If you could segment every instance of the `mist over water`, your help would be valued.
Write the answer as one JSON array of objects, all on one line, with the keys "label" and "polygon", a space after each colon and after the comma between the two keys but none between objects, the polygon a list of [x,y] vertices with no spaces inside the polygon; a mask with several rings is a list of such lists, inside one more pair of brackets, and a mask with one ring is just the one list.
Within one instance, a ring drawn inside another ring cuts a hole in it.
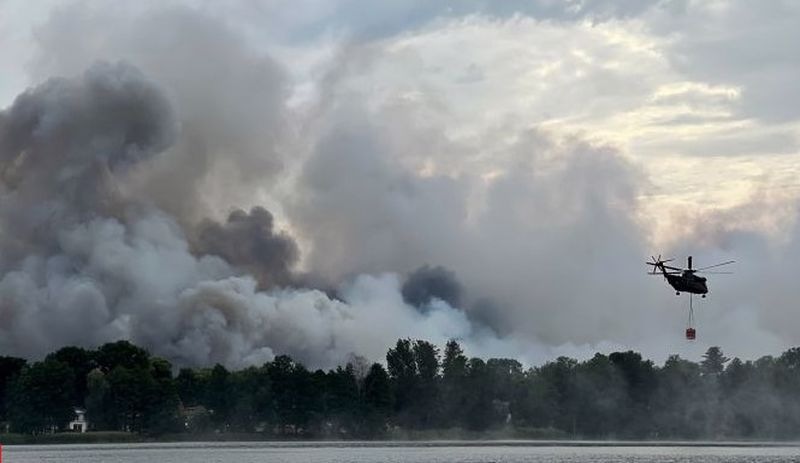
[{"label": "mist over water", "polygon": [[422,442],[415,444],[371,444],[367,445],[319,443],[295,444],[179,444],[112,446],[74,446],[68,447],[52,446],[13,447],[5,451],[14,462],[31,463],[46,460],[57,463],[117,461],[121,463],[137,463],[157,460],[166,463],[184,462],[189,463],[213,460],[225,463],[266,461],[280,463],[310,462],[317,463],[334,461],[343,463],[382,462],[486,463],[493,462],[515,463],[522,462],[625,462],[658,463],[685,461],[708,463],[732,462],[771,463],[795,461],[799,449],[792,447],[704,447],[700,446],[680,447],[626,447],[605,446],[600,447],[550,446],[527,446],[523,443],[510,446],[502,444],[465,445],[461,444],[431,444]]}]

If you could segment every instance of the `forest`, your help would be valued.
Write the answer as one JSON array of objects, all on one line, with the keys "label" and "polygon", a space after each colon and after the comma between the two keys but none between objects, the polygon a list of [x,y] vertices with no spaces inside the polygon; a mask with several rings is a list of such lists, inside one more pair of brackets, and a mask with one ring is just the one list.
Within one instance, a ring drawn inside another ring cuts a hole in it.
[{"label": "forest", "polygon": [[42,434],[66,430],[76,407],[85,408],[91,431],[124,431],[145,436],[181,434],[246,433],[265,438],[380,438],[453,429],[472,437],[498,431],[509,437],[609,438],[620,439],[797,439],[800,435],[800,347],[788,350],[777,357],[766,356],[754,361],[727,358],[719,347],[710,347],[699,363],[672,355],[660,367],[633,351],[598,354],[584,362],[563,356],[539,366],[526,368],[517,360],[504,358],[468,358],[456,340],[449,341],[443,350],[424,340],[399,339],[386,355],[385,363],[370,364],[359,358],[329,371],[311,370],[284,354],[264,364],[231,372],[222,365],[198,369],[178,368],[127,341],[110,342],[93,350],[67,346],[34,363],[15,357],[0,357],[0,421],[8,432]]}]

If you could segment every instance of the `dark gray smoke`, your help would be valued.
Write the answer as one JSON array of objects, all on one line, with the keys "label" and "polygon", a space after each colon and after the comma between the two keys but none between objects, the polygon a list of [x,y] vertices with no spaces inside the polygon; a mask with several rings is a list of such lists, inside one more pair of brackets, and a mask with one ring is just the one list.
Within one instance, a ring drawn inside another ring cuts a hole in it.
[{"label": "dark gray smoke", "polygon": [[125,179],[126,188],[139,197],[154,203],[186,226],[191,226],[208,217],[219,219],[235,208],[248,208],[254,205],[254,189],[266,182],[273,182],[284,166],[282,147],[287,129],[286,101],[288,93],[285,71],[270,55],[247,46],[239,30],[224,21],[190,8],[173,6],[152,8],[129,5],[110,8],[97,4],[76,1],[56,9],[45,27],[40,28],[36,35],[42,53],[33,58],[31,68],[35,79],[44,80],[52,76],[76,76],[97,61],[125,61],[138,69],[159,85],[163,94],[169,101],[180,129],[166,156],[161,156],[139,167],[138,171]]},{"label": "dark gray smoke", "polygon": [[291,279],[291,266],[298,254],[292,238],[275,230],[271,214],[263,208],[233,212],[225,224],[201,223],[193,250],[179,220],[153,204],[150,197],[128,187],[129,178],[161,157],[180,156],[169,144],[177,138],[174,112],[160,89],[129,64],[97,64],[75,79],[52,79],[26,92],[0,114],[2,188],[0,192],[0,250],[0,351],[11,355],[38,356],[64,345],[90,346],[121,338],[130,339],[180,364],[203,365],[219,362],[236,367],[270,360],[276,353],[287,353],[312,366],[332,366],[361,353],[375,360],[382,356],[390,339],[419,335],[441,343],[450,337],[470,336],[470,326],[463,314],[441,302],[424,316],[402,301],[399,281],[394,275],[360,276],[340,286],[338,300],[312,289],[284,289],[261,293],[257,287],[278,285]]},{"label": "dark gray smoke", "polygon": [[271,213],[262,207],[253,207],[249,213],[239,209],[232,211],[223,225],[207,219],[198,226],[192,248],[197,255],[209,254],[221,257],[231,264],[246,271],[258,280],[260,288],[264,289],[276,286],[286,286],[292,282],[292,267],[298,259],[298,249],[292,238],[285,234],[274,231],[274,219]]},{"label": "dark gray smoke", "polygon": [[[96,272],[97,261],[89,246],[112,262],[124,257],[107,244],[116,239],[136,241],[133,236],[125,236],[125,224],[137,221],[147,206],[128,202],[116,179],[138,163],[151,158],[165,149],[174,138],[175,124],[169,104],[160,91],[137,70],[127,65],[97,64],[76,80],[52,79],[18,97],[10,108],[0,114],[0,153],[3,195],[0,211],[3,223],[0,292],[5,303],[0,308],[4,345],[12,352],[31,354],[82,336],[87,343],[100,341],[117,329],[109,305],[120,302],[125,284],[104,271]],[[130,262],[118,261],[107,270],[126,273]]]},{"label": "dark gray smoke", "polygon": [[433,267],[426,265],[410,273],[403,285],[401,290],[403,298],[407,303],[421,308],[427,305],[434,299],[439,299],[454,307],[461,307],[463,290],[454,273],[443,267],[439,266]]},{"label": "dark gray smoke", "polygon": [[87,71],[80,80],[53,79],[19,96],[8,110],[0,113],[0,168],[4,198],[0,211],[3,217],[3,246],[2,267],[6,272],[18,268],[24,260],[34,256],[43,257],[57,248],[61,234],[67,229],[102,215],[123,218],[126,212],[125,203],[114,177],[125,173],[137,163],[152,158],[171,144],[175,136],[175,123],[170,106],[160,91],[137,70],[127,65],[98,64]]}]

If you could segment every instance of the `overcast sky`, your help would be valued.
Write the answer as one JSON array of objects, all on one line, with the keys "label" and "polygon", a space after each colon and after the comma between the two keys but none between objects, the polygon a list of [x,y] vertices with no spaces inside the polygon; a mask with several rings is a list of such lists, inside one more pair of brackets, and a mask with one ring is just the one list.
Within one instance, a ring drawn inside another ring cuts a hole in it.
[{"label": "overcast sky", "polygon": [[[130,63],[164,89],[185,129],[202,117],[203,129],[237,141],[210,147],[197,203],[189,211],[168,180],[155,174],[130,186],[185,223],[224,218],[233,208],[261,205],[273,212],[280,227],[296,239],[300,252],[298,269],[337,287],[362,275],[405,274],[425,264],[451,268],[469,293],[466,311],[516,347],[496,351],[519,356],[529,343],[545,350],[529,357],[533,362],[553,353],[583,354],[597,349],[634,348],[660,359],[672,351],[695,357],[710,344],[750,358],[800,344],[793,257],[800,257],[800,234],[795,224],[800,193],[800,3],[788,1],[534,1],[316,0],[143,2],[139,3],[0,0],[0,108],[10,107],[17,95],[53,76],[77,77],[97,61]],[[701,304],[697,344],[682,342],[686,300],[675,297],[661,279],[644,277],[644,259],[659,252],[683,259],[691,252],[702,265],[737,258],[736,275],[711,277],[712,296]]]}]

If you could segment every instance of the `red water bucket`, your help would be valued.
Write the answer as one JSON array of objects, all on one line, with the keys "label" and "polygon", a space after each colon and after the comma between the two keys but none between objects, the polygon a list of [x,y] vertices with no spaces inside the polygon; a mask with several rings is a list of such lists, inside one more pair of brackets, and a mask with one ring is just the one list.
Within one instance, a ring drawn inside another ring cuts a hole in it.
[{"label": "red water bucket", "polygon": [[690,327],[691,328],[687,328],[685,334],[687,340],[695,340],[696,336],[696,331],[695,329]]}]

